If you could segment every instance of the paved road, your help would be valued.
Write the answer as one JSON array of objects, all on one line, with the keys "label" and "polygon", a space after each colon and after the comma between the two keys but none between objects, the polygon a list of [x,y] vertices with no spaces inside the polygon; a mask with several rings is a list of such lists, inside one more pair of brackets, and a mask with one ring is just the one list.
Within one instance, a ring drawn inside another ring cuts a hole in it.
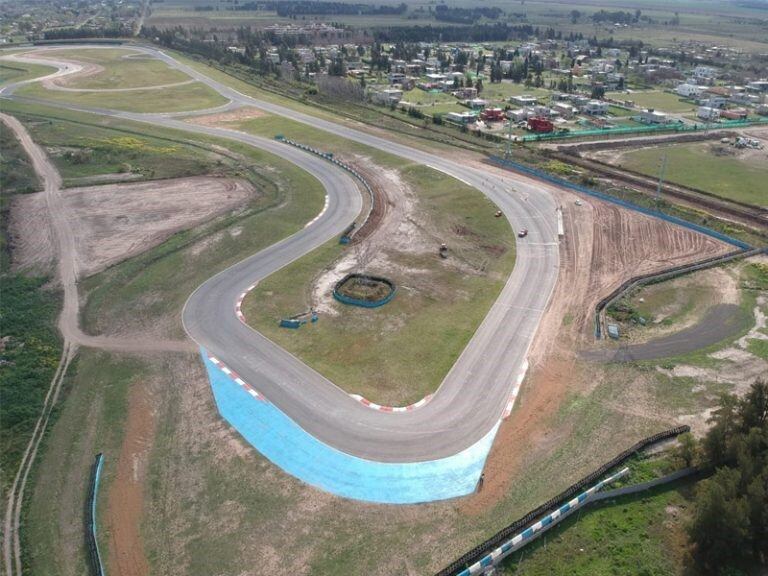
[{"label": "paved road", "polygon": [[739,306],[734,304],[719,304],[712,307],[699,322],[678,332],[642,343],[627,345],[613,345],[609,342],[607,348],[584,351],[580,355],[587,360],[603,362],[626,362],[650,360],[684,355],[718,343],[738,334],[745,326],[745,315]]},{"label": "paved road", "polygon": [[[230,107],[253,106],[439,170],[479,189],[500,207],[515,229],[529,228],[528,238],[518,242],[516,266],[497,301],[429,403],[411,412],[391,414],[370,410],[293,356],[242,323],[236,317],[233,305],[238,295],[250,285],[305,254],[341,232],[361,209],[360,194],[351,178],[332,164],[278,142],[231,130],[187,124],[168,115],[148,115],[72,106],[66,107],[237,140],[281,156],[316,175],[326,189],[329,199],[328,210],[311,226],[216,275],[197,289],[187,301],[183,314],[184,326],[192,339],[225,362],[304,429],[318,439],[348,454],[383,462],[410,462],[432,460],[452,455],[478,442],[499,420],[523,363],[556,280],[559,262],[553,197],[537,183],[513,174],[504,180],[476,169],[457,165],[454,161],[351,128],[244,95],[155,50],[143,49],[204,83],[231,100]],[[0,95],[12,97],[14,87],[7,87]],[[514,191],[507,183],[515,178]]]}]

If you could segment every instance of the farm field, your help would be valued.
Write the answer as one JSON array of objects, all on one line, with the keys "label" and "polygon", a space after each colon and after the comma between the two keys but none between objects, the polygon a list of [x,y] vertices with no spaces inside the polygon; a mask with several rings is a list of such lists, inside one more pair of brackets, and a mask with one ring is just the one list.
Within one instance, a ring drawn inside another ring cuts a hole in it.
[{"label": "farm field", "polygon": [[667,154],[666,180],[706,191],[721,197],[759,206],[768,206],[768,198],[765,192],[765,183],[768,176],[768,164],[765,150],[738,150],[726,144],[714,143],[694,143],[646,148],[622,153],[615,162],[619,165],[652,176],[658,175],[662,157]]}]

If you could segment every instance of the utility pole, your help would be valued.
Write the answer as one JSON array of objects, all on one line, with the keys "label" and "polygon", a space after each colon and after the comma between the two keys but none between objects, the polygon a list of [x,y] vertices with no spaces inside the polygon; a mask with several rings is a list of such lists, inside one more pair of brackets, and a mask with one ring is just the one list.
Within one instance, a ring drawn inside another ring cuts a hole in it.
[{"label": "utility pole", "polygon": [[505,160],[511,160],[512,131],[512,122],[511,118],[508,118],[508,130],[506,146],[505,155]]},{"label": "utility pole", "polygon": [[662,158],[662,161],[659,174],[656,197],[656,204],[657,210],[660,210],[661,193],[663,181],[667,164],[668,157],[666,152]]}]

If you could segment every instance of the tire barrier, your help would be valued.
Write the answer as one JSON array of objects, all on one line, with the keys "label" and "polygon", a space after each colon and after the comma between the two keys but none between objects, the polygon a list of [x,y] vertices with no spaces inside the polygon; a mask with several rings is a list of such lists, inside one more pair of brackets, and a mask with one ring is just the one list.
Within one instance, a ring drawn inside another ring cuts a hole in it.
[{"label": "tire barrier", "polygon": [[318,314],[312,308],[311,310],[286,318],[281,319],[279,326],[284,328],[297,329],[310,322],[315,324],[318,320]]},{"label": "tire barrier", "polygon": [[570,500],[587,486],[594,483],[610,471],[623,463],[638,452],[666,440],[673,438],[690,431],[690,426],[682,425],[650,436],[640,441],[601,466],[596,470],[572,485],[558,495],[531,511],[498,532],[490,538],[467,552],[437,573],[436,576],[456,576],[509,539],[523,528],[544,515],[562,502]]},{"label": "tire barrier", "polygon": [[687,228],[700,233],[707,235],[734,246],[742,250],[749,250],[753,247],[742,241],[707,227],[690,222],[681,218],[665,214],[659,211],[646,208],[628,201],[622,200],[588,187],[573,183],[565,179],[554,176],[541,170],[495,156],[490,156],[488,160],[504,168],[508,168],[527,175],[543,180],[560,187],[568,188],[587,195],[649,216],[658,218]]},{"label": "tire barrier", "polygon": [[713,267],[736,259],[745,258],[768,252],[768,248],[757,248],[750,250],[740,250],[720,256],[711,257],[695,263],[676,266],[659,272],[636,276],[631,278],[622,284],[608,295],[599,301],[595,308],[595,337],[600,340],[603,336],[602,323],[603,311],[630,291],[638,287],[668,280],[689,273]]},{"label": "tire barrier", "polygon": [[577,510],[581,509],[593,502],[596,495],[605,485],[615,482],[629,473],[629,469],[625,468],[599,482],[581,494],[566,503],[552,513],[547,515],[512,538],[469,567],[460,572],[458,576],[478,576],[483,574],[492,567],[496,565],[508,556],[534,540]]},{"label": "tire barrier", "polygon": [[86,519],[86,533],[85,535],[92,574],[96,576],[104,576],[105,572],[103,566],[98,546],[97,535],[96,503],[98,494],[98,487],[104,459],[102,452],[96,455],[91,471],[89,490],[85,511]]},{"label": "tire barrier", "polygon": [[[376,308],[382,306],[390,301],[394,297],[396,290],[396,286],[389,280],[382,277],[358,274],[348,274],[338,281],[334,287],[333,295],[336,300],[345,304],[368,308]],[[386,285],[390,288],[389,294],[382,299],[371,301],[359,299],[347,296],[339,292],[340,287],[349,280],[355,278],[366,279],[382,283]]]},{"label": "tire barrier", "polygon": [[323,152],[315,148],[291,140],[278,133],[274,138],[279,141],[301,149],[326,159],[350,173],[361,183],[368,193],[370,198],[370,207],[363,221],[358,226],[354,223],[347,229],[342,234],[340,238],[340,244],[349,244],[352,240],[357,232],[363,228],[368,221],[372,213],[374,204],[374,196],[373,189],[361,174],[352,167],[334,158],[332,153]]}]

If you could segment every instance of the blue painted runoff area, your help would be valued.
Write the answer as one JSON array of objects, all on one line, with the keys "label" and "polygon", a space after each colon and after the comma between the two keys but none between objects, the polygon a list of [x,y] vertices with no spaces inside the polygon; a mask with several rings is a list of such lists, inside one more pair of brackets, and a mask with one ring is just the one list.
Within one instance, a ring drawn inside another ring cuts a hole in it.
[{"label": "blue painted runoff area", "polygon": [[391,504],[414,504],[460,497],[474,492],[499,426],[499,423],[474,445],[452,456],[432,461],[400,463],[386,463],[367,460],[344,453],[320,441],[305,431],[284,413],[267,401],[252,397],[244,387],[238,385],[210,361],[205,350],[201,351],[219,412],[251,445],[269,460],[289,474],[315,487],[339,496],[369,502]]}]

